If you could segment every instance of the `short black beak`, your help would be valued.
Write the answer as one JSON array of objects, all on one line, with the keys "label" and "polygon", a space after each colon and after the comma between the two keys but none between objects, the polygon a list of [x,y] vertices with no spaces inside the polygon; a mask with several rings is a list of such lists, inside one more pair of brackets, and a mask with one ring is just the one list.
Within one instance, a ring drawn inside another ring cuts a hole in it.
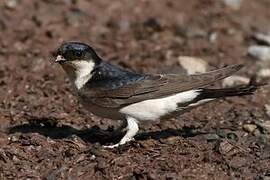
[{"label": "short black beak", "polygon": [[60,63],[67,61],[66,60],[62,55],[58,55],[55,60],[55,62]]}]

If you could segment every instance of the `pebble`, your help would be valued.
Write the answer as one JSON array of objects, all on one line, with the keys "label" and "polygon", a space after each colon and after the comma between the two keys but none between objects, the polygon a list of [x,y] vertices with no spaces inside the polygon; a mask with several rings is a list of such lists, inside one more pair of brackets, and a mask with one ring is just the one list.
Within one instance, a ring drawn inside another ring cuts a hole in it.
[{"label": "pebble", "polygon": [[209,39],[210,43],[216,43],[218,38],[218,33],[216,32],[214,32],[209,35]]},{"label": "pebble", "polygon": [[244,124],[243,127],[244,130],[249,133],[253,133],[257,127],[255,124]]},{"label": "pebble", "polygon": [[257,74],[259,77],[266,78],[270,77],[270,69],[263,69],[259,70],[259,72]]},{"label": "pebble", "polygon": [[206,141],[214,141],[219,139],[220,137],[216,134],[208,134],[206,136],[205,134],[205,138],[208,140]]},{"label": "pebble", "polygon": [[224,4],[233,9],[236,10],[240,9],[240,8],[242,1],[243,0],[222,0]]},{"label": "pebble", "polygon": [[224,87],[230,87],[238,85],[241,85],[248,84],[250,80],[249,79],[249,78],[241,76],[235,75],[228,77],[223,80],[222,85]]},{"label": "pebble", "polygon": [[265,107],[266,114],[270,117],[270,105],[268,104],[266,104]]},{"label": "pebble", "polygon": [[203,60],[199,58],[184,56],[180,56],[179,58],[178,56],[178,61],[181,66],[186,70],[188,74],[205,73],[207,71],[208,63]]},{"label": "pebble", "polygon": [[96,158],[96,156],[95,155],[91,155],[90,160],[95,160]]},{"label": "pebble", "polygon": [[15,9],[18,3],[18,0],[5,0],[4,2],[6,7],[10,9]]},{"label": "pebble", "polygon": [[253,57],[260,60],[265,61],[270,61],[270,48],[269,46],[257,45],[253,45],[249,47],[248,50],[248,54]]},{"label": "pebble", "polygon": [[172,145],[177,143],[178,141],[179,143],[180,137],[176,136],[171,136],[173,137],[165,138],[160,139],[160,142],[164,144],[167,144]]},{"label": "pebble", "polygon": [[18,142],[19,140],[19,138],[17,136],[13,135],[10,137],[8,137],[8,140],[12,142]]},{"label": "pebble", "polygon": [[254,34],[254,38],[258,41],[263,43],[267,45],[270,45],[270,34],[256,33]]}]

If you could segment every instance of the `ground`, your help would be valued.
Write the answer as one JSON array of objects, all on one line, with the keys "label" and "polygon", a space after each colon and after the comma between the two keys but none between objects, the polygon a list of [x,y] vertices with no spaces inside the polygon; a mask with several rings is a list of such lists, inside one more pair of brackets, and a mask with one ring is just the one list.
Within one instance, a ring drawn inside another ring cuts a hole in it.
[{"label": "ground", "polygon": [[69,82],[62,69],[53,62],[53,51],[64,41],[74,40],[88,43],[107,61],[138,72],[154,73],[166,69],[167,73],[179,66],[178,56],[192,56],[204,59],[212,69],[231,64],[242,63],[246,65],[238,74],[248,77],[254,76],[262,66],[261,62],[247,55],[247,47],[254,43],[253,32],[269,32],[270,2],[265,0],[255,1],[243,0],[240,9],[235,9],[225,5],[221,1],[211,0],[141,0],[133,1],[121,0],[117,1],[103,0],[61,0],[57,1],[45,0],[22,1],[18,0],[1,0],[0,6],[0,179],[161,179],[270,179],[270,134],[260,124],[270,120],[264,108],[269,102],[270,88],[266,86],[257,91],[253,96],[230,98],[216,101],[197,108],[181,116],[160,123],[143,126],[135,141],[116,149],[104,149],[101,145],[118,142],[122,134],[112,132],[121,122],[97,117],[84,110],[73,95]]}]

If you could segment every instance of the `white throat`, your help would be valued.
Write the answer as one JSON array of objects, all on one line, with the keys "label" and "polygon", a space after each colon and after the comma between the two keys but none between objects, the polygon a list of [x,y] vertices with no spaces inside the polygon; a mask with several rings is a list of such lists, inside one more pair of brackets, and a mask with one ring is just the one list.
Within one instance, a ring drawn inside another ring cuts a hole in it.
[{"label": "white throat", "polygon": [[73,61],[72,64],[76,67],[74,83],[75,86],[78,90],[82,88],[92,76],[92,74],[91,73],[94,68],[95,63],[92,61]]}]

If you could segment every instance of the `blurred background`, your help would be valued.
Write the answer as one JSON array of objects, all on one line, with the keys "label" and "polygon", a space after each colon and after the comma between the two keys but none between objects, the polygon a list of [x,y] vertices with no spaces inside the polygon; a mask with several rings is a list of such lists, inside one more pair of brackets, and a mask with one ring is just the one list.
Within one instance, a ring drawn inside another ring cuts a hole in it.
[{"label": "blurred background", "polygon": [[116,141],[109,133],[118,126],[119,122],[99,118],[88,113],[79,105],[72,93],[69,82],[61,68],[54,62],[53,52],[64,41],[81,41],[93,47],[101,57],[110,62],[135,71],[147,73],[155,73],[159,72],[188,74],[204,72],[227,65],[241,63],[246,65],[244,69],[231,78],[225,80],[218,85],[226,87],[241,84],[246,84],[253,75],[260,81],[269,82],[270,74],[270,0],[264,0],[137,0],[56,0],[34,0],[30,1],[16,0],[0,0],[0,179],[18,178],[77,179],[122,179],[129,178],[138,179],[142,178],[155,179],[165,178],[178,179],[203,179],[252,178],[265,179],[270,178],[270,145],[269,141],[270,121],[270,89],[267,85],[253,96],[223,100],[208,104],[173,120],[167,121],[160,124],[142,128],[142,134],[137,137],[138,141],[120,150],[104,150],[99,145]]}]

